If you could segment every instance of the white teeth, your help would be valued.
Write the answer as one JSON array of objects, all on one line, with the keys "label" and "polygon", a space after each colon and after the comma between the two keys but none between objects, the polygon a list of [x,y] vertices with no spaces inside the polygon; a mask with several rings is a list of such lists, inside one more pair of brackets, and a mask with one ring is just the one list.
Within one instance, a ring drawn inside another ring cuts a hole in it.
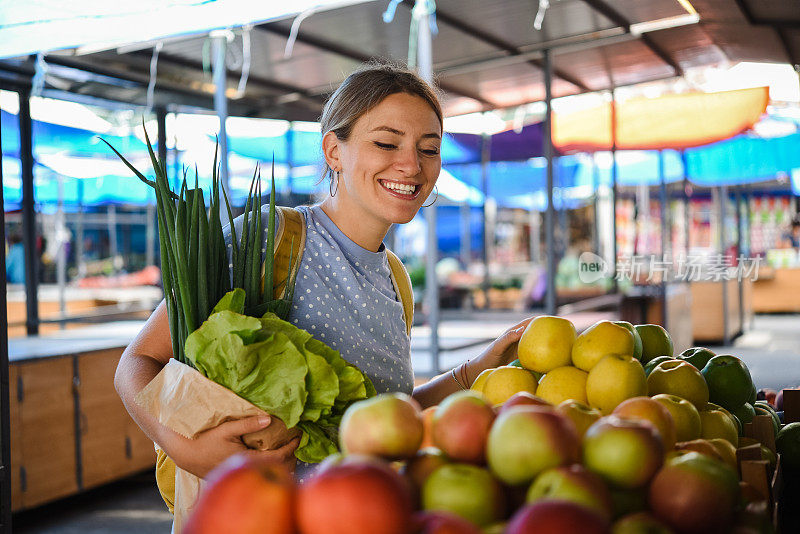
[{"label": "white teeth", "polygon": [[413,194],[417,186],[410,184],[403,184],[395,182],[383,181],[382,184],[386,188],[399,193],[409,195]]}]

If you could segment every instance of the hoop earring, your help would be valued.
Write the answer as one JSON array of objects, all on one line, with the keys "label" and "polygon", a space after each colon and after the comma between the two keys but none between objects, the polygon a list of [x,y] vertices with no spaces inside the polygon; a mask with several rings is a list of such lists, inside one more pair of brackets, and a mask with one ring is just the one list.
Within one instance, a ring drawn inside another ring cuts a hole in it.
[{"label": "hoop earring", "polygon": [[[329,189],[330,195],[331,197],[335,196],[335,195],[338,190],[339,181],[340,175],[340,171],[332,171]],[[335,181],[335,187],[333,186]]]},{"label": "hoop earring", "polygon": [[426,208],[431,206],[435,204],[438,199],[439,194],[438,191],[438,185],[435,185],[434,190],[436,195],[434,199],[430,204],[426,205],[422,205],[423,208]]}]

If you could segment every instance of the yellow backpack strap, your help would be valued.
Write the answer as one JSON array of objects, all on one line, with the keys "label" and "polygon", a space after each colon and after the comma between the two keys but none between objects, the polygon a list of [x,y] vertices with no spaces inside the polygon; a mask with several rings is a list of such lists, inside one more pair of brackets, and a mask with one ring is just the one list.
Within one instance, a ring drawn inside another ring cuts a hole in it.
[{"label": "yellow backpack strap", "polygon": [[[276,225],[274,267],[274,298],[281,298],[290,273],[294,277],[300,265],[305,244],[306,234],[306,227],[303,215],[296,209],[278,206],[276,210]],[[156,446],[156,483],[161,496],[171,513],[173,512],[175,495],[175,465],[172,459],[168,457],[164,451]],[[262,284],[263,282],[263,263],[262,265]]]},{"label": "yellow backpack strap", "polygon": [[[303,215],[295,208],[278,206],[276,210],[275,250],[273,263],[274,275],[274,289],[273,298],[282,298],[289,277],[294,278],[299,268],[306,240],[306,227]],[[264,275],[264,267],[262,263],[262,284]]]},{"label": "yellow backpack strap", "polygon": [[408,273],[400,259],[390,250],[386,249],[393,284],[396,292],[403,307],[404,317],[407,333],[410,335],[414,314],[414,297],[411,282]]},{"label": "yellow backpack strap", "polygon": [[176,467],[172,459],[167,456],[165,452],[156,445],[156,455],[157,453],[155,475],[157,486],[161,496],[168,508],[170,513],[174,513],[175,481],[175,471]]}]

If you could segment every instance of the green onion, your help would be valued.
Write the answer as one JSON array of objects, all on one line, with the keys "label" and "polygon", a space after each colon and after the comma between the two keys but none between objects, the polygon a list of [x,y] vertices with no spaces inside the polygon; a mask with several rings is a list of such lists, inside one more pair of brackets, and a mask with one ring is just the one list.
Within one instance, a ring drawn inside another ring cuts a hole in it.
[{"label": "green onion", "polygon": [[[275,191],[273,159],[262,289],[261,270],[263,227],[261,213],[262,197],[259,169],[255,168],[242,217],[241,235],[237,236],[233,223],[233,213],[228,196],[219,178],[218,145],[215,149],[211,189],[207,208],[196,167],[194,188],[189,187],[185,168],[179,192],[172,191],[166,172],[166,162],[158,160],[145,129],[145,138],[155,178],[151,181],[125,159],[112,145],[103,140],[138,179],[154,189],[156,197],[162,282],[169,319],[173,353],[178,361],[191,365],[184,355],[185,339],[207,319],[215,304],[233,287],[243,288],[246,293],[246,314],[260,317],[267,311],[274,311],[285,320],[288,315],[296,277],[288,276],[281,300],[274,297]],[[220,189],[230,224],[232,250],[229,262],[220,215],[221,205]]]}]

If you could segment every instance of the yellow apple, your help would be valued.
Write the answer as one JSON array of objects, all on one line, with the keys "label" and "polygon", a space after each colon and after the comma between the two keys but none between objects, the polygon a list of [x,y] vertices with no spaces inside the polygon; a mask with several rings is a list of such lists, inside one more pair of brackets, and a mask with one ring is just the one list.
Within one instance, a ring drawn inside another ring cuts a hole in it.
[{"label": "yellow apple", "polygon": [[546,373],[541,379],[537,388],[537,396],[555,405],[560,403],[565,400],[572,399],[583,403],[587,403],[586,392],[586,384],[588,373],[573,366],[565,366],[553,369]]},{"label": "yellow apple", "polygon": [[570,364],[573,345],[577,336],[575,327],[569,320],[553,316],[540,316],[535,318],[528,324],[519,341],[517,351],[520,362],[525,368],[541,373],[546,373],[555,368],[565,366]]},{"label": "yellow apple", "polygon": [[481,391],[485,398],[491,403],[495,405],[501,404],[515,394],[521,391],[526,391],[532,394],[536,394],[537,386],[537,381],[531,371],[523,368],[512,366],[503,366],[494,369],[486,378]]},{"label": "yellow apple", "polygon": [[676,430],[676,438],[677,442],[681,442],[694,440],[700,437],[701,431],[701,422],[699,413],[696,407],[687,400],[674,395],[666,394],[659,394],[652,397],[655,400],[661,403],[672,415]]},{"label": "yellow apple", "polygon": [[[646,377],[641,363],[630,355],[616,354],[611,354],[604,357],[595,365],[589,373],[586,386],[588,405],[595,407],[604,415],[608,415],[624,400],[634,397],[647,395],[647,386]],[[616,328],[622,328],[629,337],[629,332],[621,327]]]},{"label": "yellow apple", "polygon": [[580,437],[582,438],[585,433],[592,424],[600,418],[602,414],[598,410],[578,401],[570,399],[562,402],[555,409],[557,412],[569,418],[574,423]]},{"label": "yellow apple", "polygon": [[572,349],[572,363],[577,367],[588,372],[605,356],[612,355],[634,356],[634,336],[623,326],[617,325],[610,321],[600,321],[581,333],[576,339]]}]

